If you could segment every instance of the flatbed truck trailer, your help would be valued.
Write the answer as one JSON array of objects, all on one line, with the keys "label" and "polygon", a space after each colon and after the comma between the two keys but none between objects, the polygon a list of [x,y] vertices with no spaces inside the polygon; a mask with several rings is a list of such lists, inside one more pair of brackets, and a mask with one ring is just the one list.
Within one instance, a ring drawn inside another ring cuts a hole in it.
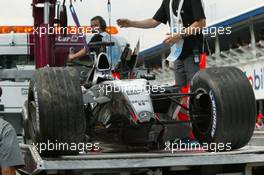
[{"label": "flatbed truck trailer", "polygon": [[263,174],[264,166],[264,156],[263,135],[263,131],[256,131],[251,141],[247,146],[240,149],[228,152],[219,152],[187,151],[177,151],[173,152],[169,151],[142,152],[124,153],[109,153],[91,152],[84,155],[54,157],[50,158],[41,156],[33,145],[21,145],[22,152],[25,157],[26,165],[20,172],[24,174],[75,174],[84,174],[88,175],[101,174],[117,174],[124,175],[137,174],[164,175],[169,174],[202,175],[252,175]]}]

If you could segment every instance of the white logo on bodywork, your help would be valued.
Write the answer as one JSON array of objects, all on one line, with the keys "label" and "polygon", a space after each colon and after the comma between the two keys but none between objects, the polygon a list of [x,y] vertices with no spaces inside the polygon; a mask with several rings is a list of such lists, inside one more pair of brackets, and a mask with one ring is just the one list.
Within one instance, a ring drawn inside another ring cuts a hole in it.
[{"label": "white logo on bodywork", "polygon": [[62,37],[64,36],[59,36],[56,38],[58,42],[78,42],[78,38],[80,38],[76,35],[71,35],[73,36]]},{"label": "white logo on bodywork", "polygon": [[209,95],[211,100],[212,110],[213,120],[211,134],[212,139],[215,135],[217,122],[217,116],[216,105],[215,98],[211,90],[209,93]]}]

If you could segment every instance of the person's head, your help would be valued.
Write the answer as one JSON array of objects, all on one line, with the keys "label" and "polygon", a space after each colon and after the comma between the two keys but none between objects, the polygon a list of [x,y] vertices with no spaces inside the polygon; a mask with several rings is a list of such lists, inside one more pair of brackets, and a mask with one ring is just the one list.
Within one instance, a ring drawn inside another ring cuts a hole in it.
[{"label": "person's head", "polygon": [[106,30],[106,26],[107,28],[105,20],[100,16],[96,16],[92,18],[91,21],[91,26],[94,31],[95,28],[99,28],[99,32],[102,33],[100,32],[105,32]]}]

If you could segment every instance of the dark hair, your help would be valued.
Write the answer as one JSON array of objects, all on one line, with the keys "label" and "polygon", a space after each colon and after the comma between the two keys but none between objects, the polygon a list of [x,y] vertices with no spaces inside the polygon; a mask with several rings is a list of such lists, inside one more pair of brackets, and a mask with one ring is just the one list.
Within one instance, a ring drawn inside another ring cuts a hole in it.
[{"label": "dark hair", "polygon": [[105,31],[107,26],[106,27],[106,22],[103,18],[103,17],[100,16],[96,16],[92,18],[91,21],[98,20],[100,24],[100,30]]}]

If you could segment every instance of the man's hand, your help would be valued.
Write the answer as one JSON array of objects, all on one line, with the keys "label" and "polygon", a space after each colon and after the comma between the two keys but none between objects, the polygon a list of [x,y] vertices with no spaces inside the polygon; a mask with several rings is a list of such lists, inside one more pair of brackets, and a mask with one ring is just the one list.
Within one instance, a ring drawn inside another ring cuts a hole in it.
[{"label": "man's hand", "polygon": [[120,28],[125,27],[132,27],[132,26],[131,22],[132,24],[131,20],[127,19],[119,19],[115,22],[117,22],[118,26],[122,27]]},{"label": "man's hand", "polygon": [[74,60],[75,60],[75,58],[74,54],[69,54],[68,57],[68,61],[70,61],[70,62]]},{"label": "man's hand", "polygon": [[172,35],[169,34],[168,33],[166,38],[163,42],[166,44],[172,45],[178,42],[182,39],[179,33],[176,33]]}]

